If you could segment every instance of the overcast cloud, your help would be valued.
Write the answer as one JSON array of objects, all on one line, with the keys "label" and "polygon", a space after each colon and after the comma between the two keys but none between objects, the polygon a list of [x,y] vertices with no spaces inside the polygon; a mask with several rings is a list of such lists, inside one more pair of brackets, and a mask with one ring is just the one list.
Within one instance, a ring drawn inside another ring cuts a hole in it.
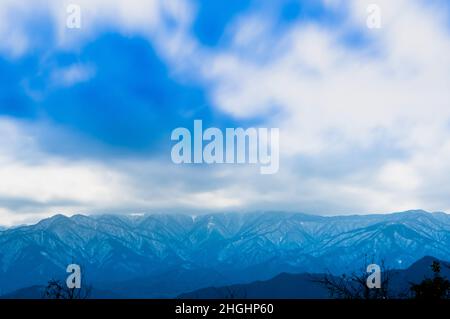
[{"label": "overcast cloud", "polygon": [[[52,214],[172,212],[200,213],[222,211],[285,210],[321,214],[360,214],[421,208],[433,211],[450,211],[450,185],[446,179],[450,174],[450,10],[448,2],[415,0],[227,1],[223,4],[189,0],[108,1],[104,0],[52,1],[3,0],[0,5],[0,224],[8,225],[34,221]],[[258,167],[249,165],[174,165],[170,159],[170,130],[180,126],[192,127],[193,119],[203,119],[206,125],[220,127],[280,127],[280,171],[274,175],[260,175]],[[82,11],[82,29],[66,29],[66,5],[78,3]],[[368,4],[376,3],[381,9],[382,29],[369,29],[366,25]]]}]

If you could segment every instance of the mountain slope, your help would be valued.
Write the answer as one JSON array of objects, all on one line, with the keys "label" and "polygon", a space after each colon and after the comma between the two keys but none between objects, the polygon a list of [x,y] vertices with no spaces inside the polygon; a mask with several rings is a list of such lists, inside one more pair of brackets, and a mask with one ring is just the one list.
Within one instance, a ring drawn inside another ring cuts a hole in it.
[{"label": "mountain slope", "polygon": [[[350,271],[363,265],[365,257],[379,262],[383,259],[390,268],[405,268],[424,256],[431,255],[441,259],[450,259],[450,216],[442,213],[428,213],[421,210],[381,215],[324,217],[293,213],[212,214],[194,217],[185,215],[165,215],[125,216],[105,215],[92,217],[77,215],[70,218],[60,215],[44,220],[34,225],[13,228],[0,232],[0,294],[35,285],[44,285],[49,279],[62,279],[66,277],[65,269],[68,264],[76,263],[82,266],[84,279],[89,283],[104,286],[119,285],[142,278],[152,286],[141,288],[150,296],[174,296],[182,292],[216,284],[243,283],[271,278],[282,272],[298,273],[330,271],[337,274]],[[165,275],[170,271],[186,275],[188,282],[180,286],[174,276]],[[198,280],[202,270],[214,275],[206,281]],[[180,288],[170,290],[163,287]]]}]

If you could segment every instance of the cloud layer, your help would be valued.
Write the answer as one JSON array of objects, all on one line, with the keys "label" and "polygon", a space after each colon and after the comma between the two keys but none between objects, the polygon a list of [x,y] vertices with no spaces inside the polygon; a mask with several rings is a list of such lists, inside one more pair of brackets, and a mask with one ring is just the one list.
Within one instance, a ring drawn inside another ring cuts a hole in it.
[{"label": "cloud layer", "polygon": [[[381,10],[382,29],[370,29],[366,27],[368,1],[234,1],[224,4],[185,0],[167,1],[77,1],[82,11],[82,29],[66,29],[66,2],[37,0],[31,7],[26,1],[6,1],[0,5],[0,225],[25,222],[56,213],[103,212],[183,211],[191,213],[222,210],[243,211],[264,209],[293,210],[325,214],[382,212],[415,208],[450,211],[449,190],[445,178],[450,172],[450,32],[449,8],[445,1],[375,1]],[[280,127],[280,172],[272,176],[261,176],[256,166],[176,166],[170,160],[170,131],[179,126],[191,127],[194,119],[203,119],[205,125],[221,127],[253,126]]]}]

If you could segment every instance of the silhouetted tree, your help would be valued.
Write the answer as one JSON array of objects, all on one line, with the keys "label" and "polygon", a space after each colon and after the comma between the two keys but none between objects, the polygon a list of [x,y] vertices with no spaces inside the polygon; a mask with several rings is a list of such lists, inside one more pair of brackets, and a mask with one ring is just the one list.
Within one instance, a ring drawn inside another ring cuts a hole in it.
[{"label": "silhouetted tree", "polygon": [[343,274],[340,276],[333,276],[330,272],[319,279],[312,280],[325,286],[329,292],[331,298],[348,299],[385,299],[392,298],[389,291],[390,273],[386,268],[383,260],[380,266],[381,270],[381,288],[369,288],[367,284],[367,279],[370,274],[366,272],[368,264],[365,257],[364,267],[357,271],[353,272],[349,275]]},{"label": "silhouetted tree", "polygon": [[445,278],[441,276],[441,266],[439,262],[433,261],[431,268],[433,272],[433,278],[427,278],[423,280],[420,284],[411,284],[411,290],[414,295],[414,298],[419,299],[426,299],[430,300],[435,299],[446,299],[450,298],[450,281]]},{"label": "silhouetted tree", "polygon": [[50,280],[47,285],[44,291],[43,298],[46,299],[88,299],[90,296],[92,288],[91,286],[82,285],[82,288],[68,288],[66,284],[61,282],[60,280]]}]

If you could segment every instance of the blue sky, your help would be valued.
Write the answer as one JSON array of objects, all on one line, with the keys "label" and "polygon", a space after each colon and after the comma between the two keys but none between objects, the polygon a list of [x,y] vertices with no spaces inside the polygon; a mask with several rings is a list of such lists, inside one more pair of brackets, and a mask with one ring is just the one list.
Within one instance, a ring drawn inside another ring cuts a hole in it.
[{"label": "blue sky", "polygon": [[[368,5],[375,2],[362,0],[208,1],[183,0],[109,1],[63,1],[37,0],[32,2],[3,0],[0,8],[0,224],[27,222],[58,213],[137,213],[158,211],[196,213],[220,211],[291,210],[322,214],[386,212],[407,209],[450,210],[449,188],[444,178],[450,170],[450,94],[448,88],[450,73],[450,31],[449,6],[445,1],[376,1],[381,11],[382,29],[367,29]],[[193,119],[202,119],[205,127],[277,127],[281,130],[280,172],[273,176],[260,176],[258,168],[247,165],[177,166],[170,161],[170,132],[177,127],[192,127]],[[68,29],[66,8],[72,2],[81,7],[81,29]]]}]

